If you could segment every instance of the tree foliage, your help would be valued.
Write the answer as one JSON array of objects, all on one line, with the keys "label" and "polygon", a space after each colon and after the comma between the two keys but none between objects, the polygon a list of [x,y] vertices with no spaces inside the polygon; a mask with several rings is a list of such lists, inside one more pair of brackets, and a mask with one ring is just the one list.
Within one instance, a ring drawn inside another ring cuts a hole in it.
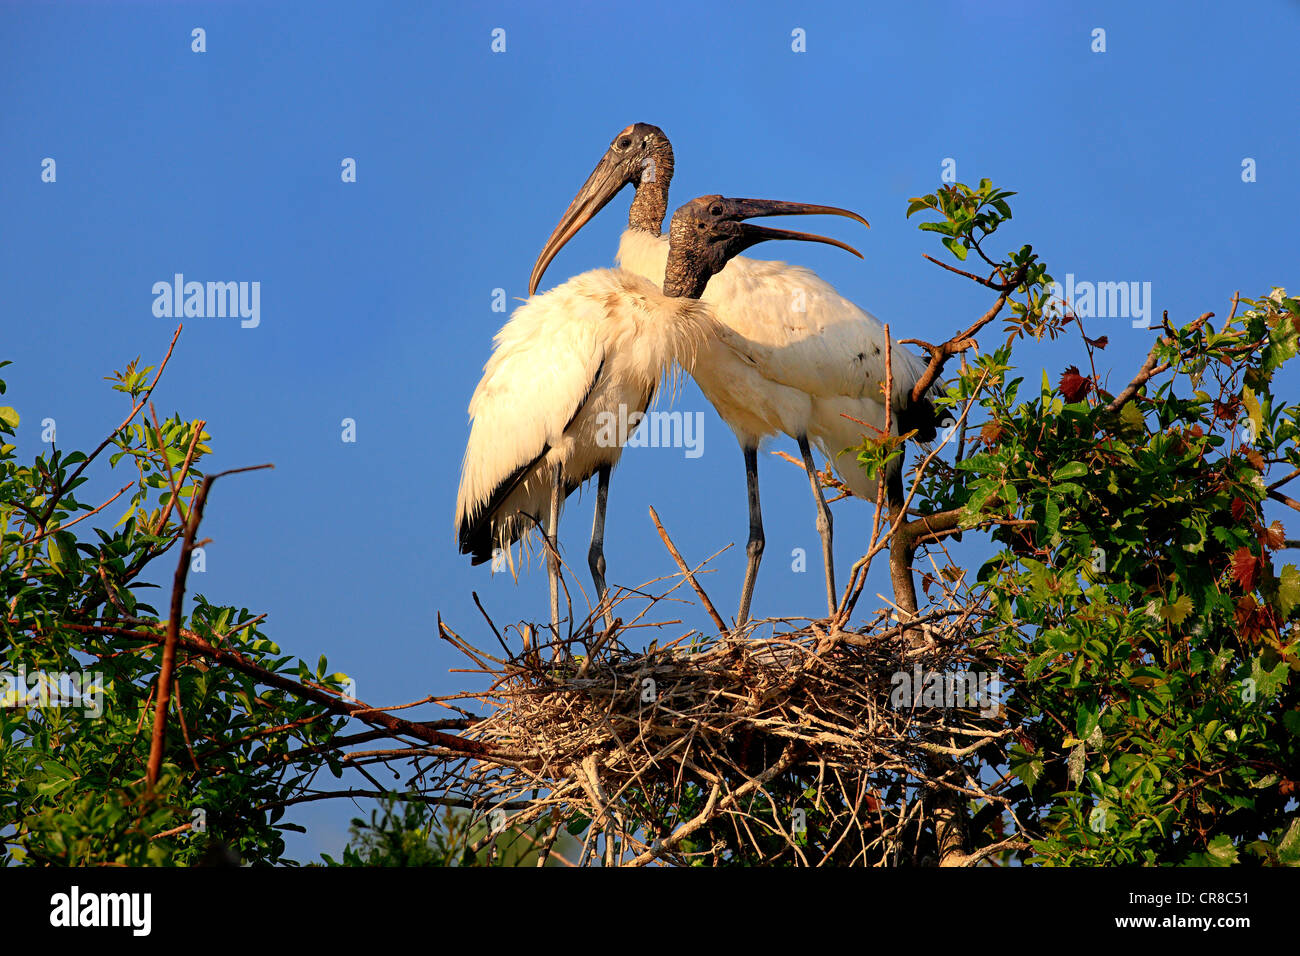
[{"label": "tree foliage", "polygon": [[[1300,863],[1300,828],[1295,811],[1298,749],[1296,613],[1300,606],[1300,570],[1283,559],[1289,543],[1281,521],[1265,516],[1265,505],[1297,507],[1281,489],[1300,469],[1300,408],[1274,393],[1281,369],[1296,357],[1300,302],[1278,289],[1261,298],[1233,300],[1231,316],[1217,323],[1211,313],[1175,326],[1166,315],[1147,361],[1115,396],[1095,371],[1108,337],[1092,338],[1068,304],[1051,299],[1051,278],[1028,246],[994,266],[990,281],[1025,270],[1006,345],[973,357],[948,393],[953,404],[975,400],[983,415],[964,458],[934,472],[925,487],[933,510],[961,509],[961,526],[972,528],[991,517],[1020,520],[992,526],[993,553],[978,570],[976,590],[991,612],[986,639],[1000,661],[1017,741],[988,765],[1016,782],[1006,790],[1018,817],[1037,837],[1024,858],[1052,865]],[[957,186],[913,202],[913,209],[939,212],[951,238],[974,250],[1010,213],[986,180],[977,191]],[[1055,386],[1046,371],[1029,380],[1015,374],[1011,348],[1018,338],[1075,336],[1077,362],[1062,367]],[[1001,833],[1005,820],[985,812],[986,834]]]},{"label": "tree foliage", "polygon": [[[284,863],[284,808],[323,768],[312,748],[329,740],[345,719],[312,701],[182,650],[176,672],[159,779],[151,792],[146,780],[152,719],[167,616],[151,604],[159,575],[171,576],[161,559],[175,550],[203,475],[199,465],[210,452],[202,421],[133,422],[149,397],[153,369],[134,362],[108,379],[131,402],[132,416],[93,454],[53,449],[22,465],[11,439],[21,419],[15,408],[0,408],[0,689],[0,862],[72,865],[194,864],[218,848],[250,863]],[[324,658],[316,669],[281,653],[247,609],[211,605],[200,593],[182,627],[185,635],[223,648],[266,671],[334,688],[342,675],[327,678]],[[107,461],[107,478],[130,477],[111,510],[98,511],[80,498],[91,479],[87,466]]]}]

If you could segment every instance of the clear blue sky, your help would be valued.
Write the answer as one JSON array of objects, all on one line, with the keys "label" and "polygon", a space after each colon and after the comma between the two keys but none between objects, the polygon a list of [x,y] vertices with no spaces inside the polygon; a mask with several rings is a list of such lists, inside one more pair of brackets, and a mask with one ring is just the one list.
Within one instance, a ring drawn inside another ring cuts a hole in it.
[{"label": "clear blue sky", "polygon": [[[160,410],[209,420],[214,469],[273,461],[277,470],[223,481],[208,507],[208,572],[191,583],[214,601],[269,612],[268,631],[286,651],[351,672],[364,699],[382,706],[463,687],[459,657],[435,636],[435,613],[478,642],[486,635],[469,593],[476,588],[500,624],[546,616],[545,575],[540,565],[516,584],[458,555],[451,522],[470,396],[504,315],[491,311],[492,289],[523,298],[535,253],[614,133],[637,120],[663,126],[677,150],[673,206],[706,192],[852,206],[873,222],[871,232],[824,224],[864,250],[865,262],[819,247],[756,249],[759,257],[797,257],[904,335],[939,341],[986,309],[988,296],[920,259],[936,245],[903,218],[907,197],[934,190],[947,157],[970,184],[985,176],[1018,192],[1002,247],[1032,242],[1058,277],[1152,283],[1153,307],[1180,321],[1296,278],[1295,209],[1300,130],[1295,61],[1300,5],[1278,0],[1229,9],[1214,3],[780,3],[665,3],[24,3],[0,7],[0,341],[24,455],[39,453],[39,421],[54,417],[63,448],[94,446],[125,410],[101,378],[137,355],[156,362],[176,323],[153,316],[152,284],[182,271],[190,279],[260,281],[261,326],[244,330],[236,319],[190,319],[155,400]],[[742,460],[734,439],[691,383],[674,407],[706,412],[704,455],[688,460],[679,449],[630,450],[612,484],[607,552],[612,583],[637,584],[673,569],[645,513],[653,503],[689,560],[737,541],[705,583],[724,613],[734,613],[746,531]],[[812,507],[801,472],[766,454],[760,460],[768,544],[755,613],[819,613],[824,604]],[[546,284],[611,262],[631,194],[616,200],[552,265]],[[1095,319],[1117,382],[1131,377],[1152,339],[1125,319]],[[293,845],[303,859],[340,846],[352,806],[314,804],[296,817],[318,829]],[[835,510],[841,576],[864,540],[870,509],[848,501]],[[1017,352],[1029,380],[1082,360],[1075,343],[1064,340]],[[572,499],[561,532],[566,556],[584,571],[592,495]],[[807,549],[809,573],[792,574],[790,552]],[[339,181],[343,158],[356,158],[358,182]],[[344,417],[357,420],[357,443],[339,440]],[[44,158],[57,161],[57,183],[40,181]],[[506,30],[506,53],[490,51],[492,29]],[[206,29],[206,53],[191,52],[193,28]],[[1257,182],[1242,183],[1243,158],[1257,161]],[[793,29],[806,31],[806,53],[791,51]],[[1106,30],[1106,53],[1091,52],[1096,27]]]}]

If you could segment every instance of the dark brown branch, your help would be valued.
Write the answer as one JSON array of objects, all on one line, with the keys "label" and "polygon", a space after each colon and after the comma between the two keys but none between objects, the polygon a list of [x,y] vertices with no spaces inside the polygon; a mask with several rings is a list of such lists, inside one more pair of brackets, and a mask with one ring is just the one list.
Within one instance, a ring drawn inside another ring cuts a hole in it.
[{"label": "dark brown branch", "polygon": [[1273,490],[1269,490],[1268,497],[1273,499],[1295,510],[1300,511],[1300,503],[1279,491]]},{"label": "dark brown branch", "polygon": [[[1163,345],[1173,344],[1174,338],[1166,335],[1160,337],[1154,345],[1138,373],[1125,389],[1108,404],[1108,409],[1113,412],[1118,411],[1130,400],[1135,397],[1139,390],[1153,377],[1170,369],[1170,363],[1163,363],[1157,366],[1159,348]],[[1203,314],[1189,326],[1189,330],[1196,330],[1215,314],[1211,312]],[[1163,315],[1163,321],[1167,324],[1168,316],[1167,310]]]},{"label": "dark brown branch", "polygon": [[1270,491],[1274,490],[1288,483],[1297,477],[1300,477],[1300,469],[1295,469],[1284,477],[1271,483],[1267,486]]},{"label": "dark brown branch", "polygon": [[[893,534],[890,544],[890,568],[895,587],[895,596],[900,608],[914,616],[918,609],[911,572],[917,548],[922,544],[934,542],[962,531],[960,523],[964,508],[959,507],[923,516],[900,524]],[[981,517],[978,524],[994,524],[1020,526],[1035,526],[1035,520],[998,517]],[[990,502],[995,507],[999,506],[998,498]]]},{"label": "dark brown branch", "polygon": [[[940,345],[936,345],[917,339],[902,339],[903,344],[915,344],[926,350],[931,356],[926,370],[913,386],[910,396],[911,402],[919,402],[939,378],[948,359],[976,345],[975,335],[987,325],[996,319],[1005,305],[1011,291],[1018,287],[1023,280],[1026,272],[1026,268],[1023,264],[1007,283],[989,287],[1000,289],[1001,293],[992,307],[969,327]],[[987,285],[989,283],[961,270],[952,270]]]},{"label": "dark brown branch", "polygon": [[[896,602],[906,613],[909,621],[916,616],[918,605],[914,582],[909,563],[905,565],[897,563],[894,559],[894,550],[892,546],[889,564]],[[891,412],[893,403],[892,342],[888,323],[883,326],[886,345],[885,382],[884,400],[885,412],[885,435],[892,433]],[[906,521],[906,500],[889,500],[889,518],[894,531],[893,541],[897,541],[897,533]],[[937,363],[932,355],[931,363],[918,385],[927,378],[934,379],[942,365],[942,361]],[[926,389],[922,388],[918,393],[914,385],[913,394],[924,395]],[[901,489],[901,461],[898,481]],[[881,475],[881,485],[885,483],[886,477]],[[878,487],[877,493],[878,501],[880,492]]]},{"label": "dark brown branch", "polygon": [[179,636],[185,586],[198,527],[202,519],[204,506],[211,484],[218,478],[226,475],[274,467],[268,464],[228,470],[205,478],[196,497],[187,524],[173,584],[170,611],[159,676],[147,773],[147,792],[152,794],[160,771],[165,734],[166,716],[170,697],[176,647]]},{"label": "dark brown branch", "polygon": [[1009,281],[1002,282],[994,281],[993,276],[999,273],[1001,268],[995,268],[993,275],[985,278],[947,264],[923,252],[923,257],[933,263],[955,274],[960,275],[995,291],[1004,292],[1012,292],[1023,280],[1025,265],[1021,266]]},{"label": "dark brown branch", "polygon": [[[279,689],[321,705],[337,715],[351,717],[360,712],[356,719],[444,747],[453,752],[470,755],[497,754],[482,744],[432,730],[424,723],[404,720],[376,710],[360,702],[347,703],[337,695],[326,690],[306,685],[257,665],[236,652],[213,646],[195,632],[182,629],[176,641],[177,647],[212,660],[253,677],[263,684]],[[83,633],[103,634],[156,644],[166,641],[165,637],[151,632],[106,625],[81,625],[60,621],[59,627]]]}]

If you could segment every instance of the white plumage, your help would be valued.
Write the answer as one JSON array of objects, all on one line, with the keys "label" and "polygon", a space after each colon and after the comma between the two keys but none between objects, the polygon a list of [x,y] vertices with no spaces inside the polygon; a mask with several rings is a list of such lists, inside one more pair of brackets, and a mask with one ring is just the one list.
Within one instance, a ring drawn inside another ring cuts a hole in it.
[{"label": "white plumage", "polygon": [[[817,444],[854,495],[873,499],[877,492],[852,454],[843,455],[844,449],[861,443],[864,429],[844,414],[884,428],[885,333],[882,322],[844,297],[811,270],[786,263],[737,257],[710,281],[702,297],[719,324],[717,333],[704,341],[691,372],[702,391],[744,446],[756,446],[762,438],[782,433],[796,439],[803,434]],[[630,227],[621,237],[617,261],[622,269],[661,282],[668,252],[668,238]],[[911,390],[927,364],[895,339],[892,348],[894,409],[899,412],[909,406]],[[900,414],[893,414],[892,433],[898,435]]]},{"label": "white plumage", "polygon": [[561,465],[566,494],[595,474],[600,466],[617,464],[623,447],[597,441],[603,413],[627,415],[647,408],[661,379],[676,361],[689,368],[712,320],[698,300],[666,297],[662,292],[662,265],[658,284],[623,269],[603,269],[584,273],[520,305],[494,339],[494,349],[468,407],[472,425],[464,458],[455,516],[463,548],[479,563],[490,558],[494,548],[506,548],[547,517],[553,466]]}]

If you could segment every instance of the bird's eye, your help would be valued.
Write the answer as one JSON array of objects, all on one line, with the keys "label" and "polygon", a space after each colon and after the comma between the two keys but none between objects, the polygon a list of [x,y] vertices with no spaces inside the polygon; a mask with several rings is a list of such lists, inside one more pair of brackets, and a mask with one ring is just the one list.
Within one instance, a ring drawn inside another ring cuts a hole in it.
[{"label": "bird's eye", "polygon": [[721,206],[717,204],[710,207],[709,214],[715,216],[719,216],[723,215],[723,210]]},{"label": "bird's eye", "polygon": [[627,137],[623,137],[618,142],[618,147],[621,149],[627,149],[631,144],[631,140]]}]

